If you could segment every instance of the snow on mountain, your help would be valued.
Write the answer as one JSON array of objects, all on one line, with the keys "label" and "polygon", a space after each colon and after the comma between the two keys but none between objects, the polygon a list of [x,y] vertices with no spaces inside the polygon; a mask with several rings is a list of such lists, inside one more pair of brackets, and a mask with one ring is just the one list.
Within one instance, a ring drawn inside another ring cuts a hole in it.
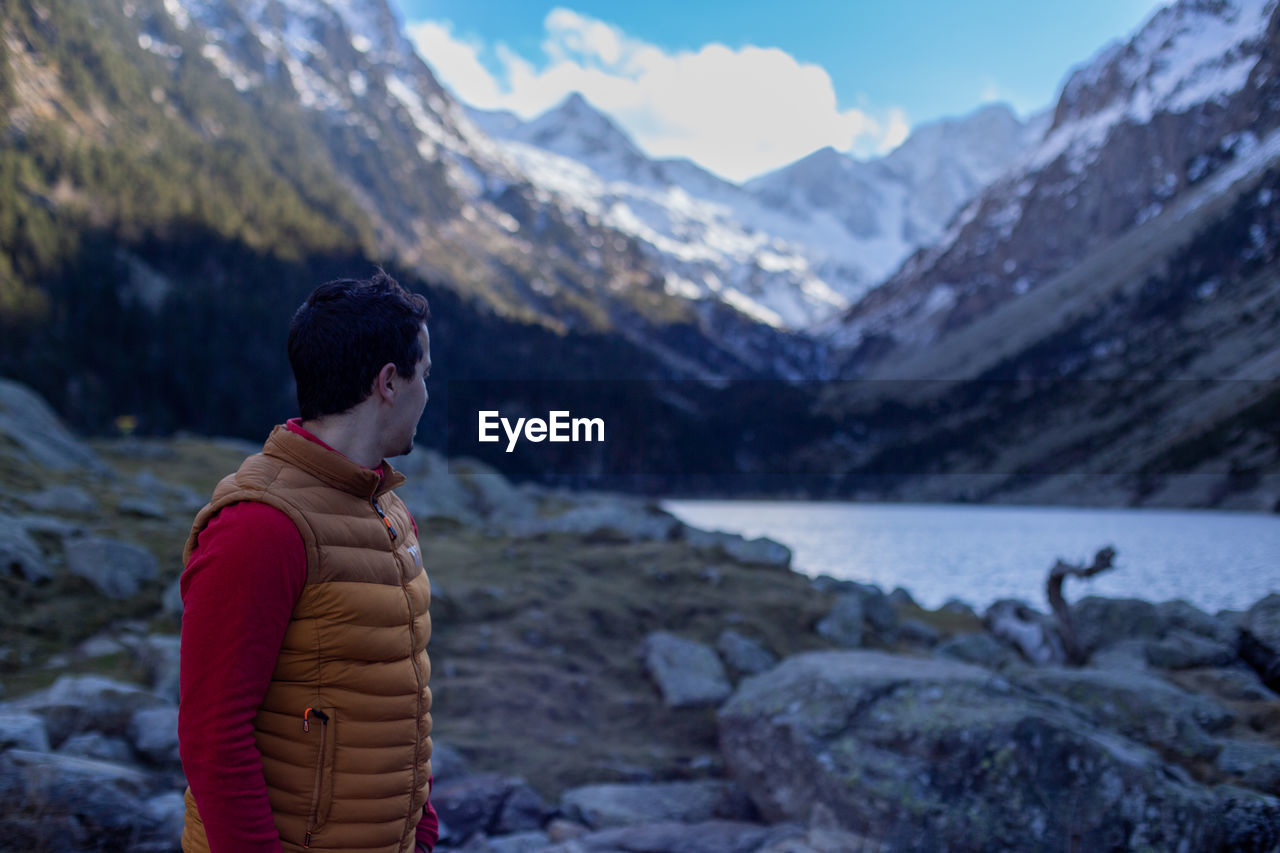
[{"label": "snow on mountain", "polygon": [[578,94],[528,123],[510,113],[470,111],[475,124],[497,139],[534,184],[552,192],[558,199],[638,238],[664,267],[668,292],[696,299],[717,298],[764,323],[787,328],[805,328],[837,314],[890,273],[914,250],[940,236],[947,219],[1006,164],[1021,155],[1043,123],[1022,124],[1005,106],[989,106],[968,117],[925,126],[883,161],[863,162],[828,148],[742,186],[720,179],[687,160],[651,160],[608,118]]},{"label": "snow on mountain", "polygon": [[1155,12],[1128,40],[1108,46],[1067,76],[1043,138],[966,204],[934,244],[914,255],[880,287],[858,302],[840,321],[827,324],[821,330],[833,343],[887,358],[896,348],[919,349],[1030,291],[1076,264],[1089,252],[1165,212],[1190,189],[1231,162],[1247,157],[1278,122],[1274,107],[1277,0],[1182,0]]}]

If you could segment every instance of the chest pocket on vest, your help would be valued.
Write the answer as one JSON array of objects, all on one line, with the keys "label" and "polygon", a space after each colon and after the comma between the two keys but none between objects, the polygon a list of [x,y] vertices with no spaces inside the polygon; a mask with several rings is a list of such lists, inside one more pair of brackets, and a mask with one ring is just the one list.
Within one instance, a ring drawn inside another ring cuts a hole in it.
[{"label": "chest pocket on vest", "polygon": [[315,749],[313,786],[304,843],[304,847],[310,845],[313,834],[323,826],[328,818],[333,799],[333,770],[336,741],[336,717],[332,709],[308,708],[304,714],[304,730],[311,738]]}]

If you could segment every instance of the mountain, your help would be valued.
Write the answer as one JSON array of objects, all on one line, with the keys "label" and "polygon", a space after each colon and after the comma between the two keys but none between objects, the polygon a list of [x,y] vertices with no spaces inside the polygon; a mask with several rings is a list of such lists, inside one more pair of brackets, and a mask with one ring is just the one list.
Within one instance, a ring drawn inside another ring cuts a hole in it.
[{"label": "mountain", "polygon": [[847,457],[848,484],[873,471],[890,478],[900,494],[917,498],[1280,508],[1280,437],[1273,428],[1280,404],[1280,226],[1274,201],[1280,194],[1280,15],[1274,2],[1184,0],[1157,11],[1132,38],[1107,48],[1067,77],[1043,141],[966,206],[936,245],[916,252],[888,281],[823,330],[839,351],[837,373],[850,380],[825,389],[822,410],[853,428],[828,440],[829,448],[855,447]]},{"label": "mountain", "polygon": [[864,162],[827,148],[739,187],[685,160],[651,159],[607,116],[576,94],[528,123],[508,112],[470,111],[474,122],[494,138],[536,185],[550,191],[565,208],[581,210],[634,237],[664,273],[668,292],[694,299],[723,301],[768,325],[799,330],[833,317],[893,271],[910,252],[937,239],[951,215],[1039,137],[1047,123],[1043,117],[1023,123],[1001,104],[985,107],[968,116],[923,126],[887,158]]},{"label": "mountain", "polygon": [[1044,138],[1015,165],[963,208],[941,239],[914,255],[884,284],[851,308],[842,321],[824,328],[838,344],[858,348],[844,372],[873,373],[877,362],[900,374],[899,364],[914,364],[910,355],[1063,274],[1105,243],[1169,211],[1224,168],[1254,169],[1269,158],[1268,135],[1279,123],[1274,100],[1275,3],[1267,0],[1183,0],[1157,11],[1132,38],[1109,46],[1066,78]]}]

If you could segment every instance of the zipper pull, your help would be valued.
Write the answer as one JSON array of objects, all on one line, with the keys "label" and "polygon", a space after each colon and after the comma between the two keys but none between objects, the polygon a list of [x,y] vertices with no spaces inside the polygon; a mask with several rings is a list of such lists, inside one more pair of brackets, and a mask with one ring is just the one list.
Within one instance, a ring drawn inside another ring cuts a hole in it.
[{"label": "zipper pull", "polygon": [[397,534],[394,528],[375,498],[372,502],[377,513],[387,529],[393,541],[397,538]]},{"label": "zipper pull", "polygon": [[313,716],[320,720],[322,724],[327,724],[328,720],[328,716],[323,711],[309,706],[304,712],[303,721],[303,732],[310,732],[310,717]]}]

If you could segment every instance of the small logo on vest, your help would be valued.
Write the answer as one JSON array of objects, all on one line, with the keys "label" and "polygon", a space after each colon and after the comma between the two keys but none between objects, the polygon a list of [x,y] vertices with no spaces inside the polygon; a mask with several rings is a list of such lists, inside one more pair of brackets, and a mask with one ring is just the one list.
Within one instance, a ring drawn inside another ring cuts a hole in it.
[{"label": "small logo on vest", "polygon": [[413,558],[418,568],[423,568],[423,563],[419,546],[415,544],[408,547],[408,551]]}]

